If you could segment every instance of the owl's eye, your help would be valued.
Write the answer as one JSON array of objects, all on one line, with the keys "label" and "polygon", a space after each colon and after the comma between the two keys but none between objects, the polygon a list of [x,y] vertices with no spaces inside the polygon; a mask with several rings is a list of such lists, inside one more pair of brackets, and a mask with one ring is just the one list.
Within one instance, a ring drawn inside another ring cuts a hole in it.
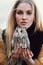
[{"label": "owl's eye", "polygon": [[18,30],[15,31],[18,32]]},{"label": "owl's eye", "polygon": [[24,30],[19,31],[22,33],[23,31]]}]

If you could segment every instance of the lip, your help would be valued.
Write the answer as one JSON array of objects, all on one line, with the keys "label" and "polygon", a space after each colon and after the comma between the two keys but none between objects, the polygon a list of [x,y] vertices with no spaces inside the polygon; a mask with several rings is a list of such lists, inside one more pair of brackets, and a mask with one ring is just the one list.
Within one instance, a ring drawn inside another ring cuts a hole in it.
[{"label": "lip", "polygon": [[21,24],[25,25],[27,22],[21,22]]}]

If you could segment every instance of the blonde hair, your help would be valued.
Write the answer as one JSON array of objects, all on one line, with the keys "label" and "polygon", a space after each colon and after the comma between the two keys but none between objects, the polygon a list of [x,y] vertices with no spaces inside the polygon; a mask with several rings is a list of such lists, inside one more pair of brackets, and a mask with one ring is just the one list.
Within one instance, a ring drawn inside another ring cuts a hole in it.
[{"label": "blonde hair", "polygon": [[6,38],[7,50],[7,52],[8,56],[11,49],[10,45],[13,33],[14,32],[15,24],[16,23],[14,17],[15,19],[16,10],[17,6],[22,2],[28,2],[32,5],[33,4],[35,8],[35,16],[36,14],[35,19],[36,27],[36,31],[38,29],[42,30],[41,17],[40,13],[39,15],[40,11],[39,13],[37,6],[36,8],[36,4],[32,1],[34,0],[17,0],[16,4],[13,6],[10,16],[8,20],[8,23],[6,31]]}]

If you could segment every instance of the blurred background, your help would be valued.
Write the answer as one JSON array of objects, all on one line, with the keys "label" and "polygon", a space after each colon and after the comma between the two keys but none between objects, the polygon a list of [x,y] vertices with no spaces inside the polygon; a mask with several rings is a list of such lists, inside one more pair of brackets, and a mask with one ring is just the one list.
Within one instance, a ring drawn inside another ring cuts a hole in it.
[{"label": "blurred background", "polygon": [[[15,0],[0,0],[0,26],[3,30],[4,29],[6,28],[9,15],[14,3],[17,1]],[[42,26],[43,24],[43,0],[35,0],[38,7],[40,11],[42,20]]]}]

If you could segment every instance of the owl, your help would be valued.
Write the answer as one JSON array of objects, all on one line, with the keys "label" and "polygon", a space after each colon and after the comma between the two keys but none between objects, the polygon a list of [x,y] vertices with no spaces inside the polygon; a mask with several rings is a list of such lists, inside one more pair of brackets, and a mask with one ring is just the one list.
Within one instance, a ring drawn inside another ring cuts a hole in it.
[{"label": "owl", "polygon": [[16,49],[21,47],[24,48],[28,49],[26,48],[30,49],[30,43],[27,32],[25,28],[17,27],[16,28],[14,32],[13,37],[11,43],[11,50],[16,50]]},{"label": "owl", "polygon": [[[15,30],[14,31],[11,43],[11,51],[15,51],[16,49],[21,47],[26,49],[30,49],[30,43],[26,29],[21,27],[17,26]],[[19,58],[19,59],[16,64],[17,65],[22,65],[23,61]],[[34,62],[32,58],[28,60],[31,61],[33,64]]]}]

